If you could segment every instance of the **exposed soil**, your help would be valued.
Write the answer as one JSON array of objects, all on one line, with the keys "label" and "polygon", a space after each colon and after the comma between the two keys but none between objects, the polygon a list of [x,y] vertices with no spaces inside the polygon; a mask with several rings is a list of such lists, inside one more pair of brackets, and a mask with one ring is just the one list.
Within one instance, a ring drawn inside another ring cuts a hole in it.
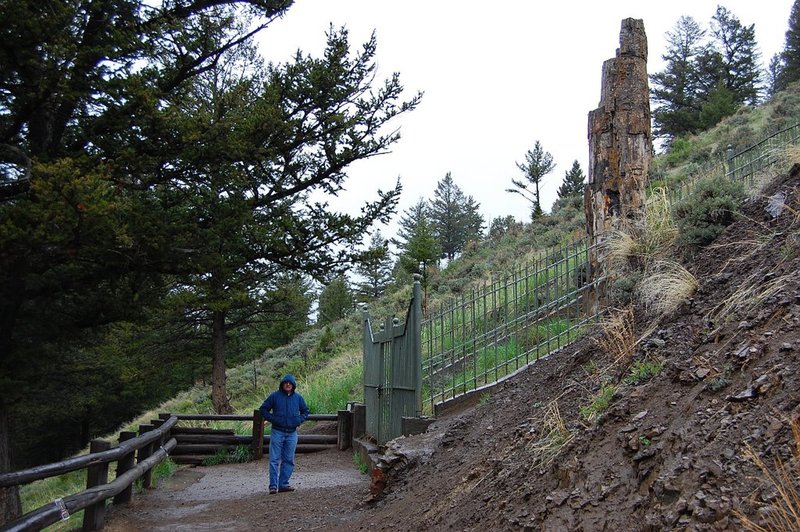
[{"label": "exposed soil", "polygon": [[[636,309],[639,342],[631,360],[614,360],[598,347],[599,331],[521,372],[480,405],[437,420],[425,434],[391,441],[381,463],[387,483],[380,497],[369,497],[369,479],[355,471],[350,452],[328,452],[298,456],[295,493],[266,495],[266,462],[192,470],[179,474],[173,482],[201,475],[193,485],[149,492],[129,509],[112,508],[109,530],[213,529],[310,530],[486,530],[742,530],[740,513],[761,524],[781,498],[747,453],[749,448],[774,471],[776,458],[787,464],[798,489],[798,445],[791,430],[800,424],[800,169],[773,184],[716,243],[702,251],[688,267],[701,283],[693,298],[647,331],[644,310]],[[631,361],[648,359],[664,361],[663,371],[645,382],[625,384]],[[588,420],[581,413],[605,383],[617,386],[609,407]],[[552,445],[547,422],[555,419],[556,404],[567,442],[560,446]],[[768,198],[779,192],[785,194],[785,207],[777,219],[767,213]]]},{"label": "exposed soil", "polygon": [[268,494],[268,457],[256,462],[203,467],[183,468],[157,488],[137,496],[131,504],[111,507],[105,530],[110,532],[159,531],[284,530],[324,530],[353,528],[347,525],[359,517],[353,509],[353,502],[362,501],[369,492],[369,476],[361,473],[355,468],[352,453],[332,450],[296,455],[296,470],[291,481],[297,491],[272,495]]}]

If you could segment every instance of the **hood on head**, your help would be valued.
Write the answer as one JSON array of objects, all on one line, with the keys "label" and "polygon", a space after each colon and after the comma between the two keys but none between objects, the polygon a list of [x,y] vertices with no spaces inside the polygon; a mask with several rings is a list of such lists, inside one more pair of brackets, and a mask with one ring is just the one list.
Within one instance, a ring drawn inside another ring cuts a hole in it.
[{"label": "hood on head", "polygon": [[281,379],[279,386],[280,390],[285,382],[289,382],[292,386],[292,390],[294,391],[296,389],[297,385],[295,377],[292,374],[288,373]]}]

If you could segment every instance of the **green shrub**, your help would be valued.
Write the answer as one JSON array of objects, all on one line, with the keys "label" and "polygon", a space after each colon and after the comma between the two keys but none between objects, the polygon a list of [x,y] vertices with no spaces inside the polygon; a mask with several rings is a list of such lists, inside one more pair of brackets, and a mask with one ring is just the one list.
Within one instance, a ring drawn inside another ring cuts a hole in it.
[{"label": "green shrub", "polygon": [[688,139],[682,138],[677,138],[672,141],[669,149],[662,158],[662,163],[668,167],[674,167],[685,161],[692,152],[693,148],[692,144]]},{"label": "green shrub", "polygon": [[699,181],[693,191],[675,206],[675,216],[678,229],[678,242],[688,249],[695,249],[706,245],[714,240],[724,231],[725,227],[732,223],[745,197],[744,189],[740,183],[729,181],[723,178],[707,178]]}]

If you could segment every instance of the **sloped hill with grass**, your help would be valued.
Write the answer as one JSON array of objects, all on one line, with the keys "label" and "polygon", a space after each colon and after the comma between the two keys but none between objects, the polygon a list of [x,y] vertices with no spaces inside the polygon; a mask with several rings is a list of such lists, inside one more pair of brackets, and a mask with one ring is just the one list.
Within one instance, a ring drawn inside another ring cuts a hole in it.
[{"label": "sloped hill with grass", "polygon": [[[797,530],[800,456],[800,238],[800,164],[747,203],[742,215],[711,245],[696,253],[684,266],[698,282],[698,290],[667,313],[655,316],[639,304],[611,314],[599,331],[529,368],[476,408],[437,422],[427,435],[396,440],[392,452],[395,462],[387,493],[363,527],[414,529],[638,530],[738,530],[774,526],[773,530]],[[777,198],[782,198],[780,216],[769,214]]]}]

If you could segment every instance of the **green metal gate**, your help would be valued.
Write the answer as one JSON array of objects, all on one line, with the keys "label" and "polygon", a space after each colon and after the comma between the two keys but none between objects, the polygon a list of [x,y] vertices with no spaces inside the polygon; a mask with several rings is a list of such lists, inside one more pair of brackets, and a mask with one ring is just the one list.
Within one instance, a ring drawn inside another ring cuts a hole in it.
[{"label": "green metal gate", "polygon": [[415,274],[412,297],[405,321],[401,323],[397,318],[388,318],[381,324],[378,332],[373,331],[368,311],[364,308],[364,397],[366,409],[366,431],[380,445],[402,434],[402,417],[419,417],[422,412],[421,383],[421,355],[420,326],[422,317],[420,276]]}]

